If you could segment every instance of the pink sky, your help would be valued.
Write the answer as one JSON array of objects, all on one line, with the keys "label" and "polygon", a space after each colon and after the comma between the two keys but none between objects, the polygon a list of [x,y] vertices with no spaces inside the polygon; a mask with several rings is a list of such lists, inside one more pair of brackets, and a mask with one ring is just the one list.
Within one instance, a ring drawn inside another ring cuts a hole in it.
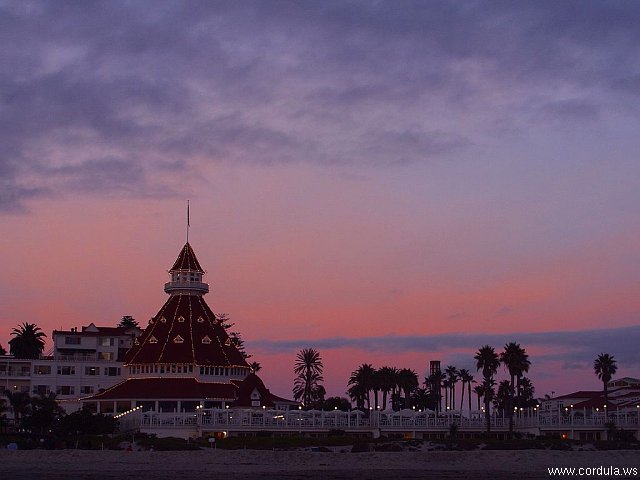
[{"label": "pink sky", "polygon": [[207,301],[215,312],[229,313],[274,392],[290,395],[295,354],[300,348],[318,346],[324,359],[327,392],[342,396],[350,372],[363,362],[413,368],[422,376],[430,359],[474,370],[472,355],[485,341],[500,349],[506,341],[518,341],[531,353],[533,381],[539,394],[600,386],[591,368],[594,357],[604,351],[618,358],[619,375],[640,376],[640,296],[640,175],[639,29],[640,8],[635,4],[476,4],[442,3],[399,8],[396,2],[239,2],[190,5],[100,4],[85,8],[38,2],[0,6],[6,41],[0,48],[0,89],[0,252],[4,271],[0,281],[0,344],[7,348],[11,328],[24,321],[38,324],[45,331],[89,324],[112,325],[129,313],[144,325],[165,301],[166,273],[185,241],[185,202],[191,199],[191,242],[212,286]]}]

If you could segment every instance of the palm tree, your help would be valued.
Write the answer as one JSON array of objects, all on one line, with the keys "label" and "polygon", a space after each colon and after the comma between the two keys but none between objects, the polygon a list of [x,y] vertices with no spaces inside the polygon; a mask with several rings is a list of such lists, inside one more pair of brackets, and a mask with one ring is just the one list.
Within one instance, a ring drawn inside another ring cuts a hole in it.
[{"label": "palm tree", "polygon": [[450,400],[449,404],[451,409],[454,410],[455,408],[455,386],[458,381],[459,377],[459,372],[455,366],[450,365],[445,368],[445,374],[448,380],[450,388]]},{"label": "palm tree", "polygon": [[374,395],[374,409],[378,410],[379,406],[379,393],[381,389],[381,380],[380,375],[378,370],[374,370],[374,373],[372,379],[371,387],[373,391]]},{"label": "palm tree", "polygon": [[261,370],[261,364],[258,362],[254,361],[249,364],[249,366],[251,370],[254,374]]},{"label": "palm tree", "polygon": [[449,395],[450,382],[448,378],[443,375],[443,380],[442,378],[441,386],[444,391],[444,395],[443,395],[445,402],[445,406],[444,404],[445,411],[448,411],[450,407],[449,405],[450,393]]},{"label": "palm tree", "polygon": [[60,406],[56,400],[56,396],[53,392],[45,395],[31,397],[31,402],[29,415],[25,417],[23,424],[24,428],[33,432],[44,434],[51,429],[54,425],[64,414],[64,409]]},{"label": "palm tree", "polygon": [[398,384],[399,388],[404,394],[404,408],[410,408],[410,398],[411,392],[415,390],[419,386],[419,382],[417,373],[413,370],[408,368],[401,368],[398,373]]},{"label": "palm tree", "polygon": [[517,343],[512,342],[505,345],[504,350],[500,355],[500,359],[510,374],[509,395],[508,401],[505,409],[507,409],[509,421],[509,436],[512,436],[513,432],[514,401],[515,399],[515,379],[518,378],[518,382],[522,375],[529,370],[530,362],[525,350]]},{"label": "palm tree", "polygon": [[382,409],[386,411],[387,405],[387,397],[390,392],[394,392],[396,384],[396,378],[399,371],[394,367],[381,367],[377,372],[378,382],[383,395],[382,400]]},{"label": "palm tree", "polygon": [[371,364],[367,364],[365,363],[360,366],[352,373],[348,382],[349,386],[359,385],[357,392],[358,395],[365,391],[366,393],[367,408],[371,410],[371,402],[370,393],[373,388],[375,370]]},{"label": "palm tree", "polygon": [[484,395],[484,386],[483,384],[479,384],[475,386],[473,390],[477,397],[477,410],[480,411],[480,407],[481,399]]},{"label": "palm tree", "polygon": [[484,395],[485,413],[486,425],[487,433],[490,433],[490,412],[489,407],[492,395],[489,394],[492,389],[494,381],[493,377],[497,372],[500,362],[498,355],[493,347],[486,345],[479,349],[475,356],[477,370],[482,370],[483,378],[483,385],[485,389]]},{"label": "palm tree", "polygon": [[598,378],[603,382],[605,405],[608,405],[608,384],[617,370],[617,363],[612,355],[602,353],[594,360],[594,370]]},{"label": "palm tree", "polygon": [[473,377],[467,369],[460,369],[458,373],[462,384],[461,401],[461,405],[460,410],[462,411],[464,405],[465,385],[468,385],[469,401],[469,411],[471,411],[471,382],[473,381]]},{"label": "palm tree", "polygon": [[14,414],[14,422],[17,428],[19,427],[23,416],[28,411],[31,404],[31,400],[28,393],[22,392],[13,392],[9,390],[5,390],[4,394],[7,398]]},{"label": "palm tree", "polygon": [[494,399],[494,408],[500,413],[498,414],[504,415],[511,408],[510,406],[512,402],[511,397],[511,385],[508,380],[504,380],[499,383],[497,393]]},{"label": "palm tree", "polygon": [[363,410],[365,402],[367,399],[368,391],[361,385],[357,383],[352,385],[348,389],[347,393],[350,397],[351,401],[355,403],[358,409]]},{"label": "palm tree", "polygon": [[323,363],[319,352],[312,348],[307,348],[302,350],[297,354],[293,372],[297,375],[294,381],[294,387],[293,392],[295,401],[301,400],[306,407],[310,406],[315,393],[323,380]]},{"label": "palm tree", "polygon": [[535,389],[530,379],[524,376],[521,379],[519,387],[520,388],[519,397],[521,404],[518,406],[527,407],[534,406],[536,402],[534,398]]},{"label": "palm tree", "polygon": [[14,337],[9,342],[11,354],[17,358],[32,359],[38,359],[44,349],[45,343],[43,339],[46,335],[37,325],[24,322],[19,328],[14,328],[10,334]]}]

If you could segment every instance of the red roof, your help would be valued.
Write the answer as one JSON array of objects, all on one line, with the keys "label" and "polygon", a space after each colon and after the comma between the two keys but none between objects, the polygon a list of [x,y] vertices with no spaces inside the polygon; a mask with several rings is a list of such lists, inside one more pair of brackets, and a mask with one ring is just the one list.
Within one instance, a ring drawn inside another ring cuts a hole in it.
[{"label": "red roof", "polygon": [[190,244],[187,242],[184,246],[177,258],[173,266],[170,270],[170,272],[181,270],[194,271],[201,273],[205,273],[201,267]]},{"label": "red roof", "polygon": [[561,396],[553,397],[552,400],[566,399],[581,398],[591,398],[601,396],[603,392],[601,390],[597,391],[579,391]]},{"label": "red roof", "polygon": [[181,363],[191,363],[204,366],[237,366],[248,367],[246,360],[231,341],[225,329],[200,295],[177,294],[171,296],[139,337],[125,356],[124,364]]},{"label": "red roof", "polygon": [[237,396],[237,386],[229,383],[209,383],[199,382],[193,378],[140,378],[136,379],[128,379],[100,393],[83,399],[84,401],[101,400],[120,400],[183,399],[193,399],[234,400]]}]

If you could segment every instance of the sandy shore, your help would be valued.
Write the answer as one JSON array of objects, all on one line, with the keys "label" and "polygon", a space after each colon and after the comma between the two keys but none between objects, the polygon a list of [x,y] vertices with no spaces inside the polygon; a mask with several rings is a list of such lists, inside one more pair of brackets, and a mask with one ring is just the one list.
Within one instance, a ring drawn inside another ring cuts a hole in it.
[{"label": "sandy shore", "polygon": [[346,479],[355,478],[359,480],[457,478],[490,479],[535,479],[550,478],[546,467],[596,467],[600,466],[631,467],[640,467],[640,451],[569,452],[529,450],[515,451],[419,452],[328,453],[312,452],[240,450],[236,451],[214,450],[204,451],[166,452],[87,451],[75,450],[53,451],[6,451],[0,451],[0,470],[4,479],[123,479],[180,480],[210,478],[223,478],[227,480],[254,479]]}]

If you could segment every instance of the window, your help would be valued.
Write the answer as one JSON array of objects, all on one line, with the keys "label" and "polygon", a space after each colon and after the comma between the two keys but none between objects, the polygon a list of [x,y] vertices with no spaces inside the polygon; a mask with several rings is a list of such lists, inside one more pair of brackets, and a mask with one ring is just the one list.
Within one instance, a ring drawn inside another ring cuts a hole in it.
[{"label": "window", "polygon": [[86,368],[85,366],[85,375],[92,376],[100,375],[100,368],[98,367],[87,366]]},{"label": "window", "polygon": [[180,318],[179,316],[177,320],[179,323],[183,323],[185,321],[184,317],[180,316]]},{"label": "window", "polygon": [[112,337],[102,337],[100,340],[100,346],[114,346],[114,340],[116,340]]},{"label": "window", "polygon": [[42,375],[47,375],[51,374],[51,366],[49,365],[34,365],[34,369],[33,373],[35,374]]},{"label": "window", "polygon": [[98,357],[99,360],[113,360],[113,353],[111,352],[99,352]]},{"label": "window", "polygon": [[74,393],[74,387],[72,386],[58,386],[56,393],[59,395],[73,395]]},{"label": "window", "polygon": [[105,370],[105,375],[108,376],[120,376],[121,372],[121,369],[118,367],[106,367]]},{"label": "window", "polygon": [[184,343],[184,339],[179,335],[177,335],[173,340],[173,342],[177,344],[181,344]]},{"label": "window", "polygon": [[149,339],[149,343],[154,344],[158,343],[158,340],[153,336],[152,335]]},{"label": "window", "polygon": [[81,343],[81,338],[78,336],[65,336],[65,344],[68,345],[80,345]]},{"label": "window", "polygon": [[35,385],[33,388],[33,394],[36,394],[40,396],[44,396],[49,394],[50,392],[50,387],[47,385]]},{"label": "window", "polygon": [[83,394],[93,394],[94,392],[94,386],[81,386],[80,389],[80,393]]},{"label": "window", "polygon": [[199,316],[201,317],[198,317],[197,322],[200,323],[204,323],[204,321],[203,317]]},{"label": "window", "polygon": [[75,375],[75,366],[58,366],[57,370],[57,374],[60,375]]},{"label": "window", "polygon": [[209,344],[211,343],[211,339],[207,336],[206,336],[202,339],[202,343],[205,344]]}]

